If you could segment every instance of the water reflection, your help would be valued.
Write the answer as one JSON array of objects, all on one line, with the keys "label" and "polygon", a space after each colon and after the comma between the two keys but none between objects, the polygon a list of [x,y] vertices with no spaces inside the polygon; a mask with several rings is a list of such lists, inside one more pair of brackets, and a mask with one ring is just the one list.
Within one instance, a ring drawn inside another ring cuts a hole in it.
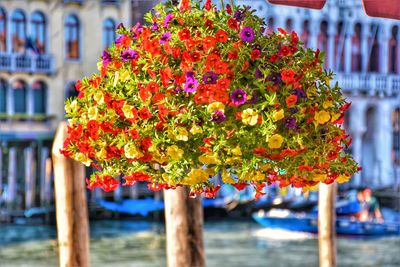
[{"label": "water reflection", "polygon": [[[262,266],[289,267],[318,266],[318,260],[317,239],[313,236],[295,233],[287,233],[262,229],[255,223],[250,221],[238,222],[207,222],[205,226],[205,240],[207,259],[207,266],[212,267],[228,266],[233,267],[257,267]],[[156,267],[165,266],[165,242],[162,225],[158,223],[123,221],[99,221],[91,223],[91,260],[92,266],[101,267],[110,266],[123,267],[127,266],[142,267]],[[57,266],[57,253],[54,227],[39,226],[0,225],[0,266],[13,267],[31,266],[36,267]],[[338,239],[338,266],[372,266],[380,266],[391,267],[400,266],[400,237],[370,240],[344,239]]]}]

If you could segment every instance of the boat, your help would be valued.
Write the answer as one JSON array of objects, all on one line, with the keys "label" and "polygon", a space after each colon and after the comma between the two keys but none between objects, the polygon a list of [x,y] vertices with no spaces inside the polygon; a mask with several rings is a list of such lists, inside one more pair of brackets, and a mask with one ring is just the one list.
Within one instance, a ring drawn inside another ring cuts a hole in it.
[{"label": "boat", "polygon": [[[314,234],[318,233],[318,218],[316,213],[297,213],[286,210],[272,210],[266,213],[262,211],[252,214],[253,219],[261,225],[267,228],[288,230],[292,231],[314,233]],[[385,221],[381,223],[373,221],[362,222],[357,220],[353,217],[345,216],[339,216],[336,220],[336,231],[338,235],[351,236],[379,236],[400,235],[400,221]]]}]

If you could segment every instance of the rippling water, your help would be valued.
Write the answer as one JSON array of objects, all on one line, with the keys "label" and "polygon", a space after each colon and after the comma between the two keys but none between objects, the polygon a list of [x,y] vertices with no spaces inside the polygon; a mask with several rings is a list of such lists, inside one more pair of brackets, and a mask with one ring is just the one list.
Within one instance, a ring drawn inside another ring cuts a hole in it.
[{"label": "rippling water", "polygon": [[[310,267],[318,265],[318,245],[315,237],[304,234],[267,230],[263,229],[253,222],[207,222],[205,226],[205,241],[207,261],[207,267],[258,267],[262,266],[283,267]],[[143,222],[117,221],[99,221],[91,224],[91,258],[92,266],[99,267],[156,267],[165,266],[165,243],[162,224]],[[0,267],[7,267],[48,267],[57,266],[57,254],[55,236],[55,227],[40,226],[0,225]],[[338,239],[338,266],[377,267],[400,267],[400,237],[369,240],[353,239]]]}]

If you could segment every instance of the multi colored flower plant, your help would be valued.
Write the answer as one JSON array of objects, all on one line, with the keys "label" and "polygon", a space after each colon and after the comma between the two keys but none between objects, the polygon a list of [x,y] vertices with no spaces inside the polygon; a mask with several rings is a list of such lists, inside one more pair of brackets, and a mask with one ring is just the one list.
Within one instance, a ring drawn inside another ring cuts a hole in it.
[{"label": "multi colored flower plant", "polygon": [[[295,32],[288,33],[280,28],[277,33],[266,34],[266,24],[247,7],[230,7],[218,11],[208,0],[204,8],[190,1],[182,1],[179,8],[171,3],[157,5],[145,18],[150,23],[129,28],[119,25],[117,32],[119,36],[111,47],[104,52],[98,65],[99,73],[77,82],[78,98],[66,100],[66,110],[69,121],[69,136],[65,141],[64,154],[99,170],[87,180],[89,188],[99,187],[107,191],[141,181],[149,182],[149,189],[173,188],[183,185],[190,186],[193,195],[203,193],[208,197],[214,197],[221,183],[231,184],[241,189],[248,185],[255,186],[257,198],[267,184],[278,182],[280,186],[289,186],[308,188],[319,183],[346,182],[358,169],[358,164],[343,150],[351,144],[351,139],[342,127],[345,111],[350,105],[344,101],[339,85],[329,86],[333,73],[322,70],[324,54],[304,47]],[[220,173],[220,181],[214,177]]]}]

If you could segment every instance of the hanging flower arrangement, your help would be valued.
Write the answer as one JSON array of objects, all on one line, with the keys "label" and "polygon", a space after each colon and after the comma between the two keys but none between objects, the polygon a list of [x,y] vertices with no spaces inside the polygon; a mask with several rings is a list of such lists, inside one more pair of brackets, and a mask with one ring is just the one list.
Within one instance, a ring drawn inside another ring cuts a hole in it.
[{"label": "hanging flower arrangement", "polygon": [[[104,52],[98,65],[99,73],[77,82],[78,98],[66,100],[66,110],[69,121],[69,136],[65,141],[63,154],[98,169],[87,181],[89,188],[99,187],[108,192],[120,185],[127,186],[139,181],[149,182],[150,190],[171,189],[183,185],[190,186],[193,195],[204,193],[206,197],[214,197],[221,183],[231,184],[240,190],[249,185],[255,187],[258,198],[266,185],[278,182],[281,187],[288,186],[309,188],[319,183],[346,182],[358,169],[357,163],[343,150],[351,144],[351,139],[341,127],[346,109],[350,106],[344,99],[338,85],[330,86],[333,73],[322,70],[323,53],[304,48],[295,32],[287,33],[282,29],[267,35],[265,23],[248,7],[233,7],[228,5],[220,11],[208,0],[204,6],[190,1],[183,1],[179,6],[169,3],[157,5],[145,18],[149,24],[129,28],[119,25],[115,44]],[[212,178],[220,173],[220,179]]]}]

